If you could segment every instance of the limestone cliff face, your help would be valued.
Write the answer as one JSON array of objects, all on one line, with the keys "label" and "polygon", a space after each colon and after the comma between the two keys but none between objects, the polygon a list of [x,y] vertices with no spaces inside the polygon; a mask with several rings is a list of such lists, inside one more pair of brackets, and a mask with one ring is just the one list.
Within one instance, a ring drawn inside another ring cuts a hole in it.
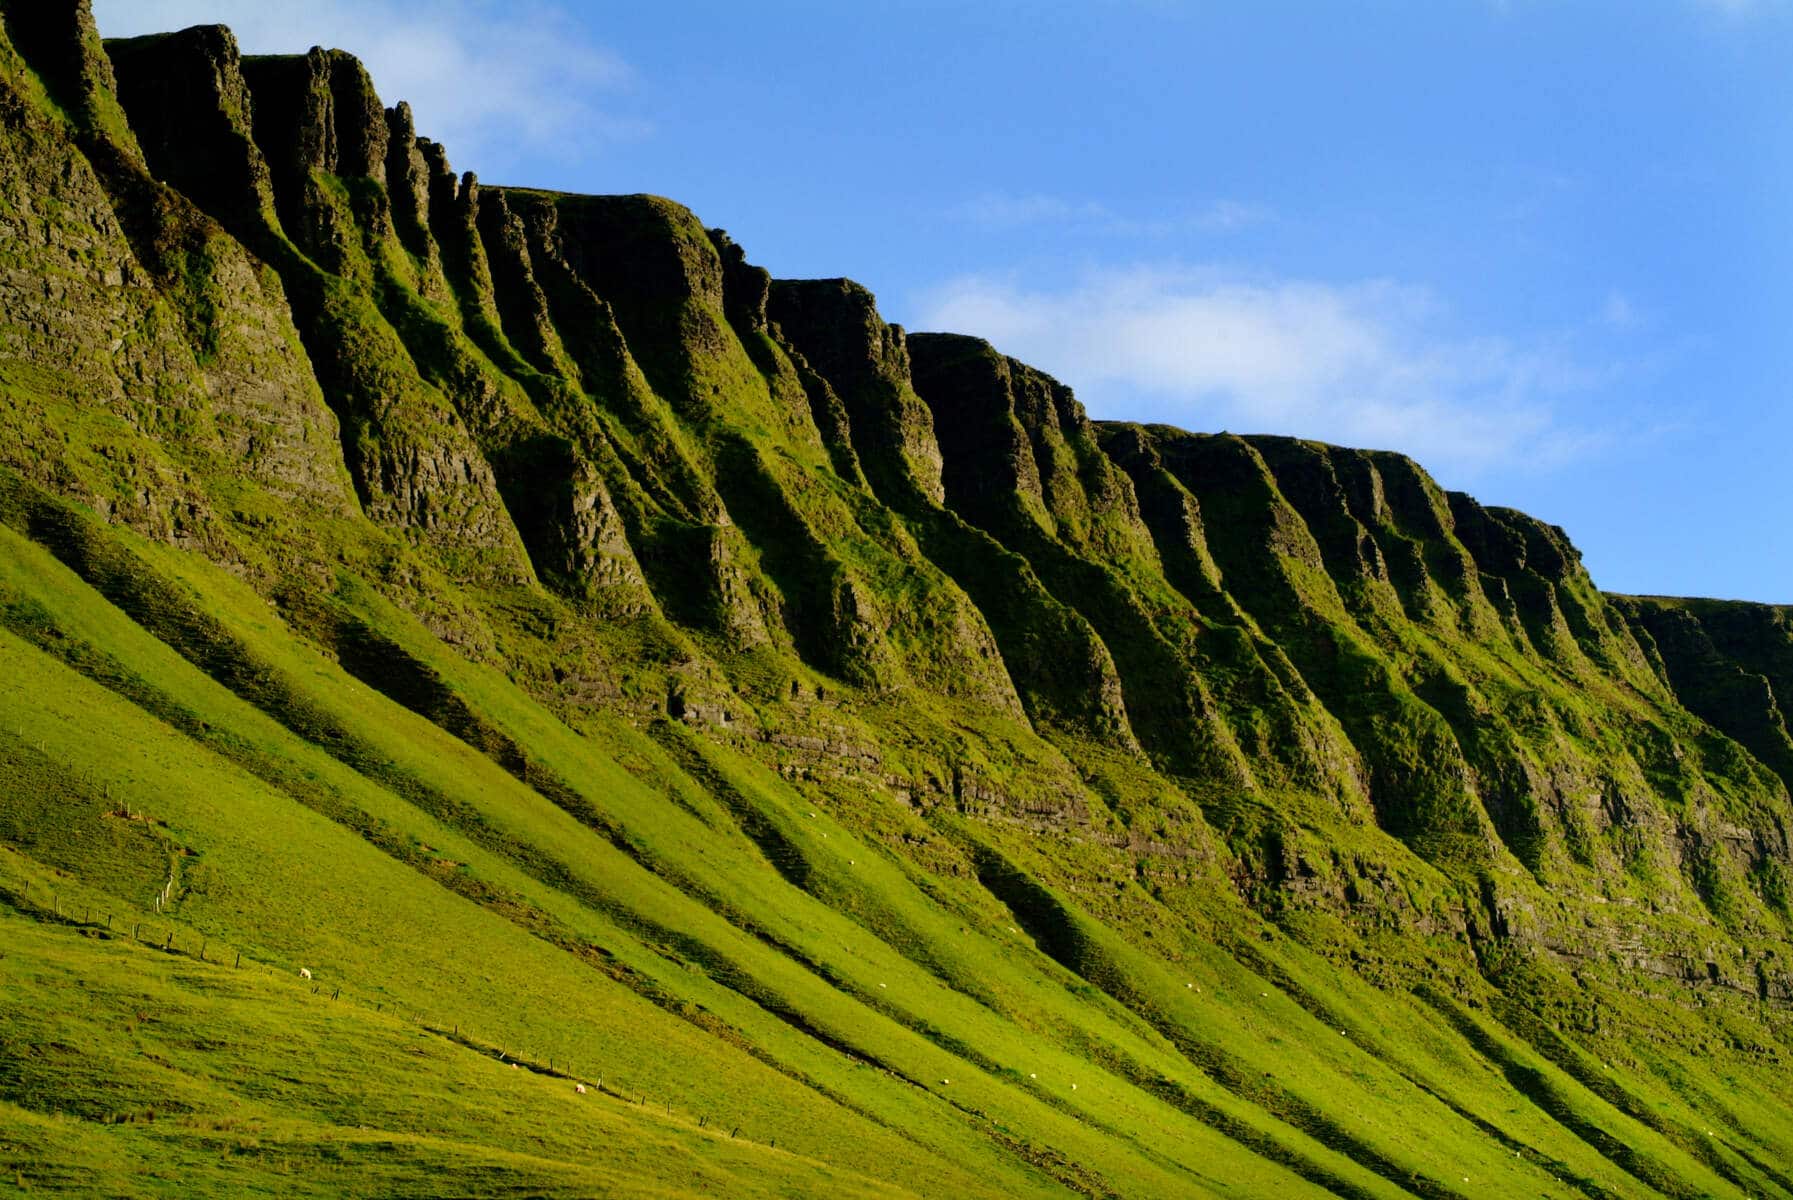
[{"label": "limestone cliff face", "polygon": [[[102,510],[164,538],[205,543],[222,556],[235,556],[198,479],[240,478],[266,490],[270,500],[341,514],[354,505],[340,461],[336,418],[324,404],[295,332],[279,278],[179,192],[146,174],[135,134],[123,123],[112,68],[84,11],[20,5],[4,8],[7,31],[55,67],[45,79],[20,57],[10,57],[3,83],[8,95],[3,155],[11,281],[5,304],[6,401],[21,417],[9,423],[8,459],[26,473],[48,478]],[[45,110],[30,99],[40,87],[59,95],[60,110]],[[35,439],[61,431],[54,449]]]},{"label": "limestone cliff face", "polygon": [[1793,788],[1793,739],[1789,735],[1785,705],[1793,690],[1793,613],[1783,606],[1726,601],[1648,597],[1613,597],[1608,600],[1631,628],[1663,682],[1687,708],[1746,747]]},{"label": "limestone cliff face", "polygon": [[[1629,995],[1658,983],[1786,1002],[1793,756],[1784,709],[1793,680],[1793,641],[1782,609],[1603,596],[1561,529],[1445,491],[1400,454],[1090,420],[1068,386],[970,336],[905,333],[851,280],[778,280],[672,200],[492,187],[461,173],[342,51],[246,60],[217,26],[101,46],[83,7],[0,0],[0,223],[9,241],[0,273],[0,463],[36,489],[234,567],[301,629],[421,709],[434,694],[345,636],[337,606],[365,585],[456,649],[509,674],[569,722],[677,722],[858,811],[905,865],[1066,923],[1065,895],[1148,953],[1179,962],[1165,923],[1212,930],[1216,888],[1380,985],[1476,970],[1499,982],[1518,969],[1575,972]],[[1061,961],[1124,992],[1067,936]]]},{"label": "limestone cliff face", "polygon": [[521,580],[529,573],[488,464],[439,381],[425,378],[398,328],[379,308],[374,292],[386,265],[384,247],[396,237],[383,184],[390,137],[386,117],[361,65],[347,55],[317,52],[301,57],[242,61],[227,31],[206,27],[111,46],[125,104],[145,132],[151,171],[192,197],[264,261],[283,286],[313,374],[340,425],[344,460],[367,515],[388,526],[476,557],[494,577]]},{"label": "limestone cliff face", "polygon": [[859,461],[888,503],[899,504],[898,494],[909,489],[936,503],[942,500],[941,459],[928,409],[917,398],[910,383],[908,354],[904,331],[881,320],[870,292],[848,279],[828,280],[775,280],[771,285],[766,313],[781,333],[830,384],[846,408]]}]

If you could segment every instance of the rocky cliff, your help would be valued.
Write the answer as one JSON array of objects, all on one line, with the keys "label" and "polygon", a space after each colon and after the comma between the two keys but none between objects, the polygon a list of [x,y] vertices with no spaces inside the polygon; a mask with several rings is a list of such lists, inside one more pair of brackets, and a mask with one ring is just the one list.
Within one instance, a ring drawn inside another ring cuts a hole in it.
[{"label": "rocky cliff", "polygon": [[[1165,1175],[1146,1185],[1118,1160],[1054,1160],[1039,1118],[986,1098],[954,1110],[1052,1187],[1092,1195],[1195,1191],[1176,1121],[1335,1194],[1791,1195],[1786,1130],[1754,1115],[1793,1050],[1793,747],[1780,698],[1793,692],[1793,625],[1774,607],[1603,595],[1562,529],[1446,491],[1398,453],[1090,420],[1068,386],[970,336],[905,333],[851,280],[774,280],[722,232],[660,197],[571,195],[494,186],[460,173],[343,51],[247,59],[219,26],[102,44],[82,3],[4,0],[0,66],[0,517],[218,684],[355,770],[370,771],[360,732],[299,703],[258,649],[273,626],[387,703],[426,719],[762,942],[782,945],[774,921],[638,838],[659,817],[608,809],[542,747],[565,735],[606,747],[672,811],[702,802],[792,889],[895,948],[963,1002],[1073,1048],[1171,1123],[1158,1141],[1069,1108],[1091,1137],[1118,1136]],[[826,816],[950,923],[1000,923],[1102,1016],[1098,1027],[981,982],[954,940],[846,874],[766,807],[771,796]],[[1190,1008],[1192,971],[1291,999],[1309,1037],[1345,1024],[1379,1066],[1317,1065],[1307,1080],[1261,1072],[1260,1038]],[[841,1053],[877,1062],[862,1030],[818,1001],[768,1000],[770,969],[718,958],[638,915],[618,921]],[[1487,1193],[1394,1130],[1353,1125],[1357,1092],[1405,1096],[1515,1174]],[[802,968],[897,1025],[999,1076],[1001,1055],[929,1010],[889,1011],[850,971],[786,948]],[[243,591],[226,613],[171,562],[220,567]],[[810,1079],[777,1039],[734,1031],[761,1058]],[[638,973],[627,986],[671,1012],[674,994]],[[10,612],[15,635],[51,653],[57,640]],[[1488,1092],[1471,1097],[1449,1064],[1474,1061]],[[541,860],[523,866],[615,917]],[[849,1104],[899,1126],[908,1119],[863,1096]],[[92,662],[69,660],[96,682],[138,698]],[[1400,1017],[1358,1022],[1386,1000]]]}]

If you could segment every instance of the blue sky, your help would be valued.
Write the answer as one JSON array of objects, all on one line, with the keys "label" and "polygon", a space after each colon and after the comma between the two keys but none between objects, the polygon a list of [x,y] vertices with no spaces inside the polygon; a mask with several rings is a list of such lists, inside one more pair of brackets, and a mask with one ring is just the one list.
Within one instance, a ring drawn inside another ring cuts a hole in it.
[{"label": "blue sky", "polygon": [[1793,4],[1774,0],[1320,2],[1153,0],[691,4],[357,0],[94,0],[103,32],[114,36],[221,20],[256,53],[337,44],[367,60],[387,102],[410,99],[422,129],[488,182],[669,194],[724,228],[776,275],[851,275],[876,291],[886,317],[911,327],[977,333],[1072,384],[1094,416],[1167,421],[1193,429],[1288,433],[1412,453],[1444,484],[1565,526],[1605,589],[1793,602],[1789,451],[1793,440]]}]

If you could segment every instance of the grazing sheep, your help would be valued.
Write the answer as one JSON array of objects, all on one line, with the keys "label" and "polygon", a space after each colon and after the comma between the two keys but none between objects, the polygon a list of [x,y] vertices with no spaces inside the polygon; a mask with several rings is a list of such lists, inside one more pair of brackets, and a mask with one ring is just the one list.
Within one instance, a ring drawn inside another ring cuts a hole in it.
[{"label": "grazing sheep", "polygon": [[587,1094],[587,1088],[581,1083],[577,1083],[575,1086],[576,1093],[582,1095]]},{"label": "grazing sheep", "polygon": [[301,967],[299,970],[299,975],[302,980],[310,980],[313,978],[312,973],[309,968]]}]

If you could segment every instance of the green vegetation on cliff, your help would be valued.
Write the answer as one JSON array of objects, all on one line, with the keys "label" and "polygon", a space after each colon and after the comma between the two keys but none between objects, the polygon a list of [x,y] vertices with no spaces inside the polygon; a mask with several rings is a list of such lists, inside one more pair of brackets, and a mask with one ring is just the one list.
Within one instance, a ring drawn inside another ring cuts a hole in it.
[{"label": "green vegetation on cliff", "polygon": [[346,52],[246,59],[216,26],[105,44],[77,0],[0,0],[0,1188],[139,1195],[272,1191],[295,1194],[1793,1197],[1793,1122],[1781,1094],[1793,1043],[1793,751],[1780,698],[1793,688],[1793,627],[1778,608],[1602,595],[1562,531],[1444,490],[1399,454],[1089,420],[1067,386],[969,336],[904,333],[850,280],[778,281],[673,201],[492,187],[455,171]]}]

